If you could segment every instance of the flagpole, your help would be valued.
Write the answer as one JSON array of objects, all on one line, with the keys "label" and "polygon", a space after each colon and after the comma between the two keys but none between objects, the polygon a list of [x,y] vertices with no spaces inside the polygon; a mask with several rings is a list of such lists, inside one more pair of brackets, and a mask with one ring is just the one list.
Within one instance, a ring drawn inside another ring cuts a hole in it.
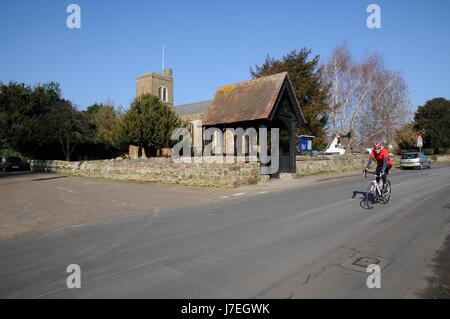
[{"label": "flagpole", "polygon": [[165,63],[164,58],[165,60],[165,50],[164,45],[163,43],[162,50],[162,72],[164,72]]}]

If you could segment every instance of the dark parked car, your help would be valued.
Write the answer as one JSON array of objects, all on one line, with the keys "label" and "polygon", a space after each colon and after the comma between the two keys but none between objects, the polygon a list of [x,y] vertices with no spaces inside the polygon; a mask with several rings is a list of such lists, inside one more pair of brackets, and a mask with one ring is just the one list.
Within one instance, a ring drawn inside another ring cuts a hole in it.
[{"label": "dark parked car", "polygon": [[2,157],[0,161],[0,171],[4,172],[11,171],[26,171],[30,170],[30,165],[19,157]]}]

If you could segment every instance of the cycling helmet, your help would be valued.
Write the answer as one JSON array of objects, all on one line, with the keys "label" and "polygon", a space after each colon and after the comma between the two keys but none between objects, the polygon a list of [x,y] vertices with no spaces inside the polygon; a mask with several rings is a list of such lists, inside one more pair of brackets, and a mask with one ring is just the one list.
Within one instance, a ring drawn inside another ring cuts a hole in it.
[{"label": "cycling helmet", "polygon": [[380,150],[382,148],[382,144],[379,142],[375,142],[374,145],[374,150]]}]

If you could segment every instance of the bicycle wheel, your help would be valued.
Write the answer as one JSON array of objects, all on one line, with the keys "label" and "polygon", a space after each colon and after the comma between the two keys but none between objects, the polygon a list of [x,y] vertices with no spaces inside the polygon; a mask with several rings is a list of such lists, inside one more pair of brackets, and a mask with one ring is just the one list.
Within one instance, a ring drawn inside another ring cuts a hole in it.
[{"label": "bicycle wheel", "polygon": [[363,203],[365,208],[369,209],[373,208],[374,202],[376,195],[376,189],[374,185],[372,183],[368,188],[365,195]]},{"label": "bicycle wheel", "polygon": [[386,180],[386,182],[383,188],[383,203],[385,203],[385,204],[389,202],[391,195],[391,184],[389,180]]}]

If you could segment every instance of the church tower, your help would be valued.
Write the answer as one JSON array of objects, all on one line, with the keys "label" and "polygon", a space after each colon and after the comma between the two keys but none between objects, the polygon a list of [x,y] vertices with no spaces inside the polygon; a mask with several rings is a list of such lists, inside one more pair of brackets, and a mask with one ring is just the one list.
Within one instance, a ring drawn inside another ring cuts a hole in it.
[{"label": "church tower", "polygon": [[145,94],[151,94],[158,97],[161,101],[173,107],[173,80],[172,69],[168,68],[164,68],[163,74],[153,72],[142,75],[137,78],[136,92],[136,96],[139,97]]}]

